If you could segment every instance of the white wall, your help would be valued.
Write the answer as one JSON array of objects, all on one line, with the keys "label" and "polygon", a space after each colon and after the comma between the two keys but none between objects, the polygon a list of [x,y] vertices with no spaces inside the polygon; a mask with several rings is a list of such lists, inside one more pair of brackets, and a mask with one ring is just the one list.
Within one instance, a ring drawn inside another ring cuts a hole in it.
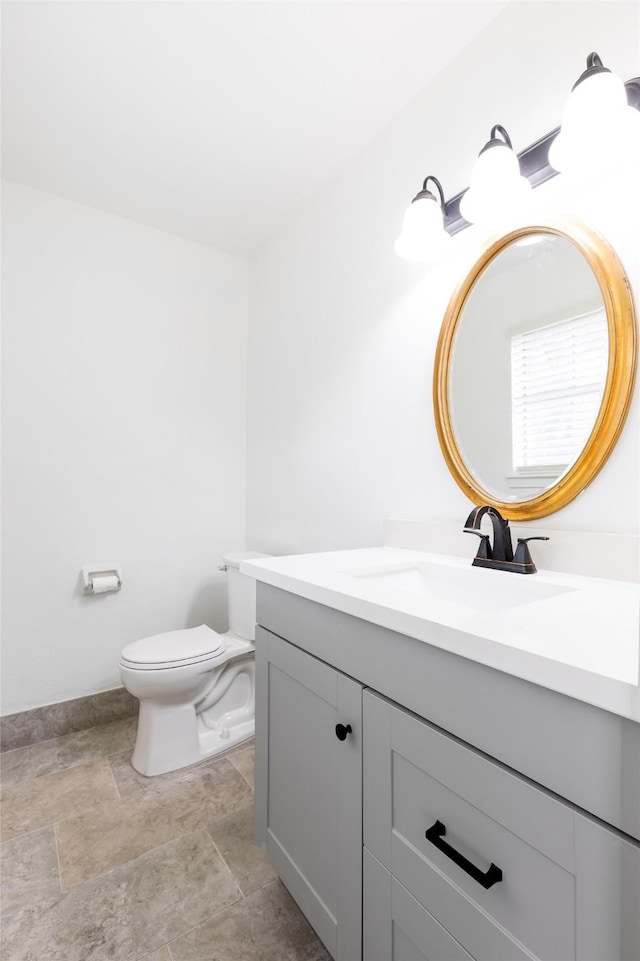
[{"label": "white wall", "polygon": [[[122,645],[142,635],[200,623],[225,628],[224,581],[216,569],[222,551],[245,545],[246,264],[213,250],[9,182],[4,188],[4,601],[3,714],[116,686],[117,660]],[[470,506],[449,475],[437,444],[431,403],[432,363],[439,327],[450,293],[486,241],[474,228],[454,238],[452,257],[432,271],[396,259],[392,246],[408,202],[429,172],[441,177],[448,197],[467,185],[472,160],[495,122],[506,125],[518,150],[559,123],[563,101],[592,48],[624,78],[637,74],[638,9],[636,3],[514,2],[364,151],[251,264],[250,300],[247,543],[253,548],[278,553],[380,544],[383,518],[395,515],[463,522]],[[639,531],[639,391],[624,434],[603,472],[576,502],[544,521],[548,528],[632,532]],[[549,204],[561,204],[601,228],[617,250],[638,291],[639,191],[623,200],[619,181],[573,198],[558,177],[535,193]],[[79,568],[90,560],[123,563],[123,592],[90,598],[80,594]]]},{"label": "white wall", "polygon": [[[540,3],[512,3],[319,197],[311,198],[305,212],[266,247],[250,266],[248,487],[247,516],[248,539],[255,548],[277,553],[356,547],[380,543],[385,516],[420,517],[464,522],[470,505],[447,471],[435,434],[431,398],[433,357],[441,319],[451,293],[487,240],[474,228],[454,237],[452,257],[431,271],[396,259],[392,249],[406,206],[427,174],[438,174],[449,197],[467,185],[472,161],[496,122],[505,126],[519,150],[558,124],[564,102],[591,49],[625,79],[637,74],[639,11],[636,3]],[[545,527],[632,533],[639,530],[639,392],[619,443],[603,472],[576,502],[545,520]],[[563,207],[602,230],[617,250],[637,292],[640,288],[638,251],[640,207],[638,189],[624,200],[619,180],[586,192],[571,192],[559,176],[536,191],[538,202],[554,210]]]},{"label": "white wall", "polygon": [[[246,262],[219,252],[10,182],[3,189],[4,249],[4,341],[3,714],[118,686],[118,656],[123,645],[141,636],[204,622],[220,630],[226,626],[224,577],[216,572],[222,551],[244,547],[247,308]],[[121,562],[125,581],[121,593],[87,597],[80,593],[79,576],[83,563]]]}]

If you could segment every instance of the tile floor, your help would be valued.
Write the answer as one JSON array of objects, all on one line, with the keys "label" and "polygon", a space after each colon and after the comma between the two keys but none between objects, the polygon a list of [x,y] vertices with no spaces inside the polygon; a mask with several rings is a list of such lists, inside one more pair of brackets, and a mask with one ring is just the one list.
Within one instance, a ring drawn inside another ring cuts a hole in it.
[{"label": "tile floor", "polygon": [[327,953],[259,850],[253,845],[253,744],[239,746],[226,755],[177,772],[150,779],[138,775],[129,764],[136,724],[130,718],[2,754],[2,851],[2,961],[290,961],[330,961]]}]

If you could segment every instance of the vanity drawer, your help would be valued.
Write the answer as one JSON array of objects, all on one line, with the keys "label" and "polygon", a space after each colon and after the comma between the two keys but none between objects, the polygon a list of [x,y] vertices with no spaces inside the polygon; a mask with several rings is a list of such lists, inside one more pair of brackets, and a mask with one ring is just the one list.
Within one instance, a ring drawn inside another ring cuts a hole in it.
[{"label": "vanity drawer", "polygon": [[[365,783],[364,844],[390,872],[477,961],[513,961],[517,958],[538,958],[547,961],[576,958],[575,925],[576,921],[573,810],[469,747],[371,692],[364,692],[364,770]],[[486,889],[481,883],[492,862],[502,871],[502,878]],[[439,822],[445,828],[433,831],[433,843],[424,835]]]},{"label": "vanity drawer", "polygon": [[472,957],[433,917],[380,863],[365,847],[363,863],[363,961],[475,961]]}]

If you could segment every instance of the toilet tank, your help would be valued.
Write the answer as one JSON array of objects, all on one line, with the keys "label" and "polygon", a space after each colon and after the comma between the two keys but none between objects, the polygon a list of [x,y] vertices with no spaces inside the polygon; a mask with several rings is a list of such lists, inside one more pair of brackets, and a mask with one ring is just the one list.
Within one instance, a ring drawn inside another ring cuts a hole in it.
[{"label": "toilet tank", "polygon": [[222,557],[227,569],[227,593],[229,630],[243,638],[253,641],[255,637],[256,611],[256,579],[240,573],[239,566],[240,561],[267,557],[271,555],[253,551],[228,553]]}]

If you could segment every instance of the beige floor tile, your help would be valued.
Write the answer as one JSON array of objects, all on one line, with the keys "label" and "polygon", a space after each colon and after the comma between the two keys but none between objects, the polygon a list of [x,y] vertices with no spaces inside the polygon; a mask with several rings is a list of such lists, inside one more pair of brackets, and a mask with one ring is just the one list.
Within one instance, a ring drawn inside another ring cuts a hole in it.
[{"label": "beige floor tile", "polygon": [[131,751],[112,755],[109,760],[118,789],[122,798],[137,796],[152,797],[163,796],[176,789],[183,789],[184,785],[205,778],[214,779],[219,771],[228,770],[228,765],[234,755],[230,753],[221,757],[217,757],[174,771],[152,777],[146,777],[138,773],[131,765]]},{"label": "beige floor tile", "polygon": [[8,839],[30,832],[57,821],[98,807],[107,802],[117,800],[118,795],[107,760],[103,759],[69,768],[63,771],[32,779],[3,790],[2,795],[2,839]]},{"label": "beige floor tile", "polygon": [[200,831],[170,843],[85,884],[81,885],[52,902],[36,904],[9,918],[3,927],[4,951],[2,957],[10,961],[132,961],[145,957],[239,898],[240,892],[205,831]]},{"label": "beige floor tile", "polygon": [[[138,949],[144,945],[153,948],[165,944],[176,937],[176,929],[185,932],[208,917],[240,899],[242,895],[206,831],[200,830],[145,855],[131,866],[125,865],[113,872],[127,879],[132,932]],[[138,868],[141,862],[144,870]]]},{"label": "beige floor tile", "polygon": [[6,918],[32,904],[57,898],[61,892],[54,828],[50,826],[38,831],[7,841],[0,845],[0,896],[3,917]]},{"label": "beige floor tile", "polygon": [[233,753],[243,750],[245,750],[250,747],[255,748],[255,739],[253,736],[239,743],[229,750],[224,756],[228,756]]},{"label": "beige floor tile", "polygon": [[63,770],[87,762],[132,749],[134,744],[137,722],[137,718],[128,718],[60,737],[8,752],[0,755],[0,779],[4,788],[18,784],[30,779]]},{"label": "beige floor tile", "polygon": [[167,947],[163,947],[157,951],[154,951],[152,954],[146,955],[138,961],[172,961]]},{"label": "beige floor tile", "polygon": [[[155,779],[143,778],[132,769],[129,761],[136,720],[129,719],[5,754],[5,835],[12,837],[2,845],[3,957],[10,961],[329,961],[329,956],[253,842],[253,743],[239,746],[224,756]],[[61,892],[58,857],[62,873]]]},{"label": "beige floor tile", "polygon": [[275,872],[260,849],[255,845],[253,837],[254,822],[254,813],[253,804],[210,824],[207,829],[245,896],[251,893],[276,877]]},{"label": "beige floor tile", "polygon": [[228,756],[231,762],[253,788],[254,784],[255,748],[253,745],[243,750],[238,751]]},{"label": "beige floor tile", "polygon": [[330,957],[300,911],[279,881],[273,881],[247,898],[206,921],[182,937],[169,944],[173,961],[330,961]]},{"label": "beige floor tile", "polygon": [[158,846],[196,830],[248,803],[252,795],[250,787],[227,759],[192,769],[192,775],[183,779],[153,786],[156,779],[141,779],[145,784],[138,784],[136,772],[130,782],[122,767],[118,769],[120,786],[135,782],[138,786],[125,793],[122,801],[60,822],[56,828],[63,889],[70,888],[119,864],[133,859]]}]

